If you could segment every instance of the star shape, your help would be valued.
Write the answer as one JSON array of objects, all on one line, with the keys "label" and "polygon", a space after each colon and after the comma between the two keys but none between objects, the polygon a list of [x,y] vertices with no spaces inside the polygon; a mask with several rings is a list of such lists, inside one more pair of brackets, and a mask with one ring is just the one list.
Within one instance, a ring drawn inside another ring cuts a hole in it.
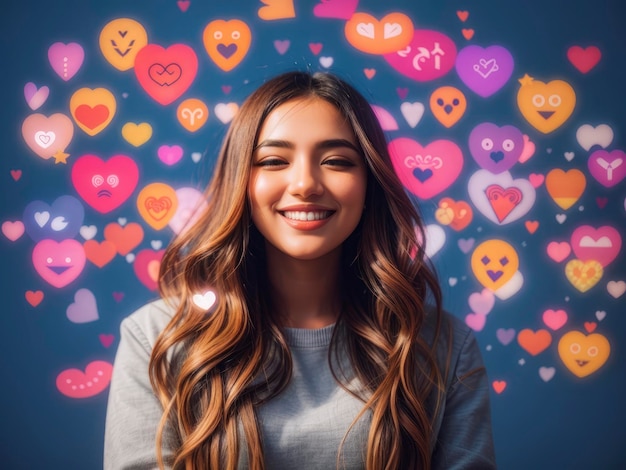
[{"label": "star shape", "polygon": [[67,158],[71,155],[67,153],[66,153],[62,150],[58,150],[53,156],[55,160],[55,164],[64,163],[62,164],[67,164]]},{"label": "star shape", "polygon": [[520,79],[518,79],[518,80],[522,86],[530,85],[534,80],[530,75],[526,74]]}]

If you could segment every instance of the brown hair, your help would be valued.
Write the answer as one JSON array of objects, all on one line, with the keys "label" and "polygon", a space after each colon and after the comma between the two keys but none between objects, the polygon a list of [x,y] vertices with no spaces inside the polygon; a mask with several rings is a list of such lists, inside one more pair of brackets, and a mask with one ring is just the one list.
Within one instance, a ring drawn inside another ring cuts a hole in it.
[{"label": "brown hair", "polygon": [[[359,226],[343,245],[342,308],[331,343],[329,358],[347,356],[367,395],[362,396],[341,383],[342,371],[332,370],[340,385],[364,401],[363,413],[372,411],[366,458],[366,469],[430,468],[432,420],[442,394],[443,378],[435,357],[435,341],[427,342],[420,336],[427,312],[425,302],[430,297],[435,304],[437,338],[441,314],[441,293],[432,269],[428,267],[420,240],[425,240],[421,219],[392,168],[384,135],[368,101],[350,85],[330,74],[290,72],[267,81],[245,100],[228,131],[206,194],[210,205],[199,221],[172,242],[162,260],[159,284],[162,297],[173,301],[177,313],[159,337],[152,352],[150,374],[153,387],[165,410],[157,434],[157,453],[160,466],[164,466],[161,449],[166,429],[170,429],[179,441],[172,465],[176,468],[236,469],[240,449],[247,449],[250,469],[264,469],[262,441],[254,407],[278,395],[290,381],[292,367],[291,356],[278,319],[273,315],[266,281],[263,239],[251,222],[247,193],[253,150],[263,121],[277,106],[294,99],[317,97],[335,105],[351,125],[363,154],[368,174],[366,204]],[[192,296],[209,288],[219,297],[210,314],[193,305]],[[170,349],[180,346],[173,361]],[[239,426],[244,436],[240,443]],[[340,348],[339,331],[343,331]]]}]

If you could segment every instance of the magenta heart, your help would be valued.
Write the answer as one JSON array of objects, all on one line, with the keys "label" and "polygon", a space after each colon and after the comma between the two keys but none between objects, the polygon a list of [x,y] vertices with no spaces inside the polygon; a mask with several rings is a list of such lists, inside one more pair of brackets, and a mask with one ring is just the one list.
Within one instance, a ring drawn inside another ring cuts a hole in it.
[{"label": "magenta heart", "polygon": [[588,159],[588,167],[591,174],[599,183],[608,188],[616,185],[622,181],[626,176],[626,153],[621,150],[614,150],[610,152],[602,149],[593,152]]},{"label": "magenta heart", "polygon": [[475,313],[469,313],[465,318],[466,323],[472,330],[476,331],[480,331],[484,328],[486,321],[486,315]]},{"label": "magenta heart", "polygon": [[82,65],[84,60],[84,49],[78,43],[72,43],[66,44],[59,42],[52,44],[48,50],[48,59],[54,71],[65,81],[67,81],[73,77],[78,71]]},{"label": "magenta heart", "polygon": [[494,174],[501,173],[508,170],[516,164],[524,148],[524,140],[522,132],[512,125],[507,125],[500,127],[492,123],[486,122],[477,125],[471,132],[469,138],[469,146],[470,152],[475,161],[483,168]]},{"label": "magenta heart", "polygon": [[420,198],[427,199],[440,193],[451,185],[457,178],[461,172],[463,165],[463,157],[461,149],[451,141],[443,140],[434,141],[424,147],[414,140],[407,138],[398,138],[391,141],[388,147],[394,168],[400,180],[407,189]]},{"label": "magenta heart", "polygon": [[163,145],[159,147],[157,154],[160,160],[167,165],[173,165],[181,159],[183,155],[183,148],[177,145],[170,146],[166,145]]},{"label": "magenta heart", "polygon": [[321,2],[315,5],[313,12],[314,16],[325,18],[334,18],[338,19],[349,20],[356,10],[359,2],[359,0],[321,0]]}]

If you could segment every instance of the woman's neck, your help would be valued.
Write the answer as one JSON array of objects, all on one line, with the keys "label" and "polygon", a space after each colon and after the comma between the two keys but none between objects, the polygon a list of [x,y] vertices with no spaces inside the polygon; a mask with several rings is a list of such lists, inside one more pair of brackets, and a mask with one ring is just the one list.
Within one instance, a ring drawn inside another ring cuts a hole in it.
[{"label": "woman's neck", "polygon": [[314,329],[322,328],[335,322],[338,316],[340,307],[339,275],[341,254],[339,249],[321,258],[313,260],[298,260],[285,255],[269,245],[267,251],[267,268],[274,304],[286,327]]}]

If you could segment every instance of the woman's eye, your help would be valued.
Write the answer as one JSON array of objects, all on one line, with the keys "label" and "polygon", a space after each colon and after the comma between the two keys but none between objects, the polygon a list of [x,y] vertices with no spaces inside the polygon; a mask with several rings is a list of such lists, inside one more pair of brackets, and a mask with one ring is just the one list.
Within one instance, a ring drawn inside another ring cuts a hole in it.
[{"label": "woman's eye", "polygon": [[279,158],[269,157],[271,158],[266,158],[257,162],[256,165],[259,166],[265,166],[269,167],[274,166],[279,166],[284,165],[287,163],[285,161]]},{"label": "woman's eye", "polygon": [[326,164],[331,166],[346,167],[352,167],[356,165],[351,161],[347,159],[343,158],[331,158],[324,161],[323,164]]}]

